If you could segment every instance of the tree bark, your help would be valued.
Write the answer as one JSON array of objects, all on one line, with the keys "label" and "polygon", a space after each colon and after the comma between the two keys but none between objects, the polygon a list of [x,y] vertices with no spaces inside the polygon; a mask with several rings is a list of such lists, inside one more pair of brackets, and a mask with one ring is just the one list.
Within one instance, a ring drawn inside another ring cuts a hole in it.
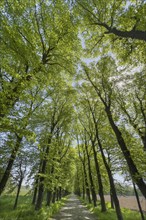
[{"label": "tree bark", "polygon": [[111,187],[110,189],[110,196],[111,204],[111,208],[114,209],[114,204],[112,192]]},{"label": "tree bark", "polygon": [[36,186],[35,184],[34,190],[32,202],[33,205],[35,205],[37,194],[38,181],[36,181]]},{"label": "tree bark", "polygon": [[88,147],[86,143],[85,142],[85,147],[88,163],[88,169],[89,173],[88,171],[89,175],[90,185],[91,186],[92,200],[95,208],[97,205],[97,199],[96,195],[95,188],[92,176],[92,172],[91,167],[90,158],[88,150]]},{"label": "tree bark", "polygon": [[90,191],[88,182],[86,170],[85,163],[83,163],[84,177],[85,183],[86,193],[88,200],[89,203],[91,203]]},{"label": "tree bark", "polygon": [[98,180],[98,185],[99,189],[98,192],[100,197],[101,205],[101,211],[104,212],[106,211],[106,207],[105,200],[104,196],[103,187],[101,176],[99,165],[98,161],[97,154],[95,147],[95,145],[92,140],[92,147],[94,156],[94,160],[95,164],[96,172]]},{"label": "tree bark", "polygon": [[56,192],[57,190],[55,186],[52,199],[52,203],[55,203],[56,201]]},{"label": "tree bark", "polygon": [[16,209],[17,207],[19,195],[22,183],[23,179],[23,177],[21,177],[19,181],[17,192],[15,201],[13,209]]},{"label": "tree bark", "polygon": [[59,189],[57,187],[56,192],[56,201],[59,201]]},{"label": "tree bark", "polygon": [[62,189],[63,188],[59,187],[59,200],[61,200],[62,196]]},{"label": "tree bark", "polygon": [[99,147],[102,157],[104,164],[106,168],[109,179],[111,190],[115,206],[117,216],[118,220],[123,220],[122,212],[121,211],[119,201],[117,196],[116,189],[114,184],[114,180],[112,174],[112,173],[108,164],[105,157],[103,150],[102,145],[99,138],[97,129],[96,131],[97,139]]},{"label": "tree bark", "polygon": [[33,206],[34,205],[36,201],[38,189],[39,181],[39,174],[41,171],[42,164],[42,160],[41,160],[39,165],[39,169],[37,175],[36,174],[36,179],[34,187],[34,192],[32,202]]},{"label": "tree bark", "polygon": [[83,182],[82,194],[83,200],[85,200],[85,186]]},{"label": "tree bark", "polygon": [[49,190],[47,192],[47,201],[46,206],[50,206],[52,198],[52,192],[53,191]]},{"label": "tree bark", "polygon": [[112,33],[116,35],[117,36],[124,38],[129,38],[141,40],[146,41],[146,31],[135,30],[127,31],[121,31],[115,28],[110,28],[108,33]]},{"label": "tree bark", "polygon": [[135,183],[133,181],[133,185],[135,194],[137,201],[137,202],[141,216],[141,219],[144,220],[145,220],[144,216],[140,202],[138,193],[136,189]]},{"label": "tree bark", "polygon": [[23,137],[20,137],[17,135],[16,145],[15,146],[11,153],[11,155],[8,162],[6,169],[0,183],[0,196],[4,190],[9,177],[12,169],[13,164],[16,158],[18,151],[20,147],[21,143]]},{"label": "tree bark", "polygon": [[79,178],[78,169],[77,170],[77,177],[78,189],[77,193],[80,198],[81,195],[80,186],[80,182]]},{"label": "tree bark", "polygon": [[[42,204],[44,193],[44,182],[45,178],[44,176],[40,176],[39,180],[38,193],[37,201],[36,203],[35,210],[39,210],[42,206]],[[48,140],[48,142],[45,153],[44,159],[42,161],[42,165],[41,174],[45,174],[46,170],[47,162],[47,157],[48,155],[51,142],[51,135]]]},{"label": "tree bark", "polygon": [[32,203],[34,205],[36,201],[37,194],[38,188],[39,177],[37,175],[36,180],[36,182],[35,183],[33,196]]}]

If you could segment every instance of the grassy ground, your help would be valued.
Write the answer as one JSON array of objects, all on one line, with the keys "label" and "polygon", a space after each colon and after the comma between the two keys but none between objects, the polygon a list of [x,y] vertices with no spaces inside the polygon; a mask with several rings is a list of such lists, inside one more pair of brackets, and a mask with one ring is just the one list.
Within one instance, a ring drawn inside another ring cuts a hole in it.
[{"label": "grassy ground", "polygon": [[[33,205],[31,205],[31,200],[33,199],[29,196],[21,195],[19,198],[18,208],[14,211],[13,208],[15,197],[14,195],[5,195],[0,198],[0,220],[48,220],[50,216],[51,216],[59,211],[59,210],[64,204],[67,199],[68,198],[64,198],[60,201],[56,203],[51,205],[50,207],[46,207],[45,204],[41,210],[36,212]],[[117,220],[116,214],[114,210],[110,208],[110,203],[107,203],[107,205],[108,211],[105,213],[101,213],[100,208],[100,204],[95,208],[90,204],[85,203],[90,211],[95,213],[98,217],[98,220]],[[122,211],[124,220],[141,220],[141,216],[140,216],[139,212],[129,210],[129,209],[122,208]]]},{"label": "grassy ground", "polygon": [[12,195],[5,195],[0,198],[0,220],[40,220],[46,220],[55,213],[63,206],[66,200],[66,198],[64,198],[60,201],[53,204],[49,207],[47,207],[44,205],[41,210],[37,211],[34,210],[34,206],[32,205],[31,204],[31,197],[29,196],[21,195],[19,198],[19,202],[18,206],[16,210],[13,210],[13,208],[15,197]]},{"label": "grassy ground", "polygon": [[[98,216],[98,220],[117,220],[117,218],[115,210],[110,208],[110,203],[108,202],[106,203],[107,207],[107,212],[103,213],[102,214],[100,204],[99,202],[96,208],[94,208],[92,204],[89,204],[84,201],[81,198],[81,200],[87,207],[90,211],[94,213]],[[141,220],[141,216],[139,212],[135,211],[133,211],[129,210],[131,209],[121,208],[123,216],[123,219],[126,220]],[[146,216],[145,214],[145,218],[146,220]]]}]

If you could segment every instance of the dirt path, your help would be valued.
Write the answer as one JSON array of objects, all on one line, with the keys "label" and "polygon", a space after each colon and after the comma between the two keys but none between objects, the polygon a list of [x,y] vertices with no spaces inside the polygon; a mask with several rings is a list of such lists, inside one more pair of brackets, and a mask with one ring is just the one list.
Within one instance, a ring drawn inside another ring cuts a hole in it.
[{"label": "dirt path", "polygon": [[90,213],[88,209],[83,205],[81,203],[78,198],[74,195],[71,195],[64,207],[62,207],[62,208],[58,214],[57,214],[52,218],[49,220],[97,220],[97,218],[94,214]]}]

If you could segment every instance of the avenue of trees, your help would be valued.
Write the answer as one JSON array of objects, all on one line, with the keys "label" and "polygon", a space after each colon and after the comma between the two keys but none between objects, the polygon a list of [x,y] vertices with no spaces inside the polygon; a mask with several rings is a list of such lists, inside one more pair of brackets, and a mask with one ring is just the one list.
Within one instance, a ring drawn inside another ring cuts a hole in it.
[{"label": "avenue of trees", "polygon": [[1,47],[0,54],[1,58],[0,69],[0,197],[7,191],[16,188],[15,209],[19,206],[19,197],[23,183],[30,186],[30,192],[35,210],[40,210],[44,200],[47,206],[73,191],[97,207],[97,194],[101,200],[101,212],[107,211],[104,195],[110,192],[111,198],[111,207],[115,209],[118,220],[122,220],[123,218],[118,198],[118,184],[115,180],[115,174],[119,173],[134,186],[135,193],[141,214],[141,219],[144,219],[139,200],[138,190],[146,199],[146,65],[146,25],[146,2],[142,0],[118,1],[111,0],[107,1],[87,0],[76,1],[54,0],[28,0],[22,1],[2,0],[0,4],[1,12],[1,31],[0,35]]}]

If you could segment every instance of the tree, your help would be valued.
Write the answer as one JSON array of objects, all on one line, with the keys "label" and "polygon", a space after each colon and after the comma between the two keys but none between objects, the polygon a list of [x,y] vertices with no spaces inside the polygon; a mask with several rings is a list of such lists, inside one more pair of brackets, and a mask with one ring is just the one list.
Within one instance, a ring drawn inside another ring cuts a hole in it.
[{"label": "tree", "polygon": [[146,9],[146,5],[145,1],[132,1],[126,2],[109,0],[111,1],[97,1],[93,0],[91,1],[83,0],[81,1],[75,1],[74,5],[76,16],[78,16],[82,25],[80,29],[80,33],[82,37],[84,44],[85,58],[89,58],[93,57],[96,58],[109,53],[116,57],[120,61],[118,65],[123,65],[127,64],[134,66],[139,66],[142,62],[144,65],[146,56],[145,52],[146,36],[145,20],[144,16]]},{"label": "tree", "polygon": [[21,154],[17,157],[17,158],[15,162],[15,166],[14,170],[16,168],[15,172],[13,169],[13,180],[14,178],[17,183],[17,192],[15,200],[14,207],[12,208],[16,209],[17,208],[18,200],[22,184],[23,181],[26,174],[27,165],[26,156]]},{"label": "tree", "polygon": [[[94,74],[94,78],[91,78],[91,70],[89,76],[89,69],[85,68],[84,69],[87,78],[95,90],[98,96],[105,108],[105,111],[110,124],[115,134],[119,145],[127,162],[128,167],[130,172],[133,179],[136,183],[144,196],[146,197],[145,190],[146,186],[142,176],[139,172],[135,163],[131,156],[130,150],[127,148],[126,143],[119,128],[115,122],[114,119],[112,111],[113,105],[112,107],[113,96],[113,92],[112,83],[110,82],[110,78],[107,77],[111,72],[114,77],[115,70],[115,66],[113,61],[112,59],[111,61],[109,57],[104,57],[98,64],[98,74],[99,80],[95,82],[95,78],[97,78],[97,72],[94,68],[94,71],[92,70]],[[111,65],[110,67],[107,65]],[[113,69],[111,68],[114,67]]]},{"label": "tree", "polygon": [[141,139],[143,145],[143,149],[146,150],[146,102],[146,89],[145,84],[146,80],[145,70],[144,66],[143,68],[139,70],[139,72],[132,71],[134,72],[131,75],[121,76],[121,79],[118,80],[118,84],[122,82],[122,88],[118,89],[118,85],[116,89],[117,97],[117,102],[119,105],[119,109],[125,117],[126,123],[130,123],[128,124],[133,127],[134,131],[138,134]]},{"label": "tree", "polygon": [[[50,98],[49,102],[43,105],[39,110],[38,115],[39,113],[40,122],[38,120],[38,116],[36,115],[37,119],[37,123],[42,123],[42,131],[45,135],[45,141],[43,140],[42,152],[42,156],[41,161],[42,159],[42,165],[40,175],[39,185],[38,192],[38,196],[36,206],[36,210],[40,209],[42,204],[43,197],[44,191],[44,185],[45,177],[47,166],[48,161],[50,157],[50,155],[51,145],[53,148],[53,142],[52,142],[55,138],[59,127],[59,129],[63,127],[66,129],[69,126],[70,120],[72,116],[71,114],[73,109],[72,108],[72,104],[68,98],[72,98],[74,93],[73,90],[72,91],[68,85],[68,89],[64,89],[65,82],[63,80],[59,80],[61,81],[53,82],[55,87],[51,87],[54,91],[50,97]],[[40,112],[44,112],[44,116],[40,116]]]},{"label": "tree", "polygon": [[[95,168],[97,176],[98,186],[98,191],[101,201],[101,211],[106,211],[105,199],[104,198],[103,185],[101,176],[100,167],[98,159],[98,154],[96,148],[96,137],[94,123],[93,121],[95,120],[96,122],[95,116],[95,112],[97,109],[97,101],[94,102],[94,99],[91,93],[91,96],[89,96],[89,94],[84,85],[80,88],[81,92],[80,90],[81,97],[79,97],[79,101],[80,103],[78,107],[78,111],[77,114],[79,114],[79,120],[84,129],[87,134],[89,141],[88,145],[91,145],[91,148],[93,152],[93,155],[95,164]],[[86,146],[86,151],[89,165],[90,165],[90,159],[87,147]],[[83,112],[79,109],[83,108]],[[89,167],[90,169],[89,173],[90,172],[91,174],[91,168]],[[85,146],[87,145],[86,143]],[[93,194],[94,196],[94,191]],[[96,202],[96,197],[95,200]],[[86,137],[85,138],[86,140]],[[92,180],[92,177],[91,178]]]},{"label": "tree", "polygon": [[[52,0],[49,5],[46,1],[37,1],[32,2],[26,1],[25,4],[18,4],[18,2],[13,3],[12,1],[4,1],[2,4],[1,18],[2,22],[2,30],[1,37],[2,49],[1,53],[3,60],[1,67],[1,72],[0,76],[1,80],[1,107],[2,105],[0,116],[2,118],[10,113],[10,111],[18,101],[24,90],[38,84],[42,86],[45,81],[48,81],[51,75],[64,69],[71,73],[74,71],[74,61],[76,61],[76,55],[73,59],[73,47],[78,50],[77,35],[75,29],[78,29],[73,24],[74,22],[70,15],[70,11],[68,7],[68,4],[63,1],[59,1],[56,3]],[[68,47],[65,47],[67,43]]]},{"label": "tree", "polygon": [[88,197],[88,202],[91,203],[90,191],[90,187],[89,185],[87,173],[86,168],[86,159],[85,148],[84,148],[82,143],[80,146],[80,141],[78,135],[75,137],[77,138],[78,150],[79,158],[82,164],[82,165],[84,180],[82,184],[84,185],[85,183],[85,188],[87,199]]},{"label": "tree", "polygon": [[31,138],[29,139],[34,139],[34,133],[28,128],[30,119],[35,110],[41,105],[45,98],[44,97],[39,100],[40,96],[40,93],[38,96],[38,88],[37,88],[30,92],[29,100],[28,97],[29,92],[26,92],[26,97],[24,93],[23,99],[11,112],[11,116],[9,116],[8,120],[4,120],[6,119],[4,117],[2,121],[1,126],[2,131],[13,134],[13,138],[17,139],[16,140],[11,149],[11,151],[6,168],[0,183],[0,194],[2,193],[5,187],[9,177],[12,168],[17,155],[21,147],[21,143],[24,137]]},{"label": "tree", "polygon": [[144,18],[140,15],[143,15],[140,13],[144,13],[146,6],[144,1],[140,2],[142,3],[138,3],[135,1],[131,2],[131,1],[127,4],[126,2],[118,1],[110,1],[109,0],[108,5],[106,1],[98,2],[93,1],[92,0],[90,4],[86,0],[81,2],[77,1],[78,5],[82,8],[84,14],[86,15],[90,25],[92,25],[102,27],[101,30],[104,30],[103,34],[111,34],[124,38],[129,38],[141,40],[146,41],[146,31],[142,30],[145,29],[144,24]]}]

